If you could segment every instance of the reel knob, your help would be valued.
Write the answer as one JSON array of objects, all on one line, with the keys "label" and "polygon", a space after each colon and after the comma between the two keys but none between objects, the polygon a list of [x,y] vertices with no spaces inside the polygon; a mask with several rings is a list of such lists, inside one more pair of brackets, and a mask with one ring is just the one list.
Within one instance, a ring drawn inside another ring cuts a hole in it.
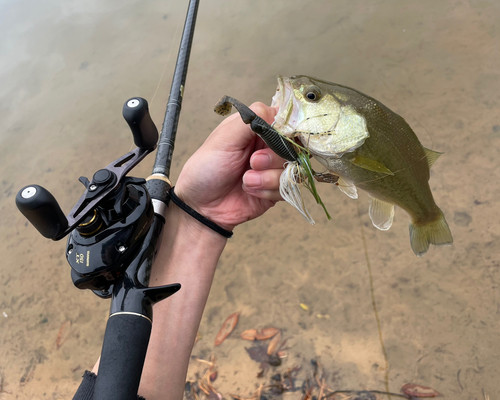
[{"label": "reel knob", "polygon": [[52,239],[57,239],[65,232],[68,227],[68,221],[56,200],[50,192],[38,185],[31,185],[25,187],[19,191],[16,197],[16,205],[20,211],[29,221],[44,237]]},{"label": "reel knob", "polygon": [[137,96],[126,101],[123,107],[123,116],[130,128],[134,137],[134,142],[139,148],[146,149],[151,149],[155,147],[158,140],[158,131],[149,113],[148,102],[144,99]]}]

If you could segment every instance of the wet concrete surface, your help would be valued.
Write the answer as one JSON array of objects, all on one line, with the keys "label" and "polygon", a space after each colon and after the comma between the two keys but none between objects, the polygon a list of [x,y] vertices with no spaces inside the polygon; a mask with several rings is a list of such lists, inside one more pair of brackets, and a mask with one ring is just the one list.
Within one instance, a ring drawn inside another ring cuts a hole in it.
[{"label": "wet concrete surface", "polygon": [[[325,184],[319,191],[333,218],[331,222],[307,199],[317,224],[310,227],[292,207],[281,202],[262,218],[238,227],[221,260],[193,354],[206,359],[214,352],[220,373],[214,384],[226,400],[232,393],[247,398],[272,374],[300,364],[303,378],[311,371],[310,359],[318,359],[327,373],[327,387],[334,389],[389,389],[396,393],[406,381],[432,387],[451,399],[492,399],[500,392],[500,295],[499,155],[500,137],[500,5],[494,1],[399,2],[395,1],[265,1],[239,2],[206,0],[201,3],[171,175],[175,179],[184,163],[222,119],[213,113],[213,104],[225,93],[245,102],[270,102],[276,86],[275,75],[306,74],[349,86],[373,96],[407,119],[425,146],[445,153],[432,169],[430,185],[437,203],[445,213],[454,237],[454,247],[432,248],[422,259],[414,256],[409,245],[407,215],[398,209],[393,227],[387,232],[378,231],[369,223],[367,195],[362,194],[356,202]],[[5,1],[0,2],[0,174],[0,251],[3,257],[0,272],[0,397],[25,399],[68,398],[74,393],[84,370],[91,368],[99,354],[109,303],[73,287],[64,254],[64,243],[44,240],[15,209],[14,196],[22,186],[35,182],[50,190],[67,213],[83,191],[77,177],[91,174],[130,149],[133,141],[120,112],[125,99],[136,95],[148,98],[153,119],[161,125],[187,4],[180,1]],[[249,358],[239,334],[247,328],[280,327],[289,348],[282,365],[258,378],[259,365]],[[238,327],[221,346],[213,348],[214,337],[227,315],[241,311]],[[145,177],[151,172],[152,155],[132,175]],[[193,379],[201,366],[194,360],[187,378]],[[301,399],[300,391],[283,396]],[[64,341],[58,349],[56,343],[60,331]]]}]

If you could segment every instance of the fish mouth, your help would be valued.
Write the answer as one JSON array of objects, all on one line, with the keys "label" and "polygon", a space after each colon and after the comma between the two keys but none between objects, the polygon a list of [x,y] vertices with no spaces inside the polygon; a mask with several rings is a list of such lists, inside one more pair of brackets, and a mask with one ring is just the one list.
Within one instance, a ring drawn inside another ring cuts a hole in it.
[{"label": "fish mouth", "polygon": [[277,76],[278,84],[275,95],[273,97],[271,107],[277,108],[277,113],[275,117],[275,120],[272,126],[281,133],[285,135],[290,135],[296,131],[291,124],[295,118],[293,118],[298,108],[294,106],[296,102],[295,96],[293,94],[293,88],[289,78],[279,75]]},{"label": "fish mouth", "polygon": [[277,116],[281,115],[283,110],[282,111],[283,106],[287,101],[289,97],[290,93],[287,93],[287,90],[285,88],[285,84],[283,76],[279,75],[277,76],[278,84],[275,94],[272,98],[272,102],[271,107],[276,108],[278,112]]}]

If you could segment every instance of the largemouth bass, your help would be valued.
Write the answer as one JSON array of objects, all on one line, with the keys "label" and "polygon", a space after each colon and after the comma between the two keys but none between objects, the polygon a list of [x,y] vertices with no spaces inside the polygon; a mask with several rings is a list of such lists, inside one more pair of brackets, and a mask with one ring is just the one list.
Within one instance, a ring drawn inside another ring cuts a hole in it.
[{"label": "largemouth bass", "polygon": [[297,138],[326,169],[339,178],[337,182],[339,189],[352,198],[357,198],[357,187],[364,190],[370,195],[369,215],[374,226],[381,230],[388,230],[392,225],[395,205],[405,210],[410,216],[410,240],[413,251],[418,257],[426,253],[430,245],[452,245],[453,239],[444,215],[434,201],[429,185],[430,168],[441,154],[423,147],[414,132],[404,119],[376,100],[354,89],[306,76],[296,76],[285,78],[279,76],[277,90],[271,106],[279,108],[273,126],[280,133],[290,138]]}]

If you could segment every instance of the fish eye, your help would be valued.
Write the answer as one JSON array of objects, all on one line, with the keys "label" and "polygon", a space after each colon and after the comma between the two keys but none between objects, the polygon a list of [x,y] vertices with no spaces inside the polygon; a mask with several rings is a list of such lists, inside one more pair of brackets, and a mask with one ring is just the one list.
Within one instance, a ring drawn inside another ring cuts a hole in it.
[{"label": "fish eye", "polygon": [[309,87],[304,91],[305,95],[304,97],[308,100],[314,102],[318,101],[320,99],[321,95],[320,89],[314,86],[313,87]]}]

